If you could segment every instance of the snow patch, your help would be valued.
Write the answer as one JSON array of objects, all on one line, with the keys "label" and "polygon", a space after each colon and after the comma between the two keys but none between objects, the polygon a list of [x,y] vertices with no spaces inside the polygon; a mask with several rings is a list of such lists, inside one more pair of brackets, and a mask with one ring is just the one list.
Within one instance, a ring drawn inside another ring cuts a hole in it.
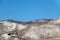
[{"label": "snow patch", "polygon": [[26,25],[18,24],[17,27],[18,30],[20,30],[24,29],[28,27],[28,25]]},{"label": "snow patch", "polygon": [[4,28],[6,31],[10,31],[15,30],[16,26],[16,23],[6,22],[3,23]]},{"label": "snow patch", "polygon": [[7,39],[11,37],[8,35],[8,33],[4,34],[2,34],[2,38],[3,37],[6,39],[4,40],[9,40]]},{"label": "snow patch", "polygon": [[28,37],[30,37],[32,39],[36,39],[37,40],[39,38],[39,34],[37,34],[36,29],[37,28],[33,27],[27,32],[26,32],[24,36],[23,37],[23,38]]},{"label": "snow patch", "polygon": [[13,39],[16,40],[18,40],[18,38]]}]

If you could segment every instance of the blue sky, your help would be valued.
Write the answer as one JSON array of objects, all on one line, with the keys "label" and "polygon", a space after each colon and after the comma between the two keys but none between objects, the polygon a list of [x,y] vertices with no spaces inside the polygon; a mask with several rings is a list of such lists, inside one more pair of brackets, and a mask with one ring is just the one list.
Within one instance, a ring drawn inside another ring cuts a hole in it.
[{"label": "blue sky", "polygon": [[60,16],[60,0],[0,0],[0,20],[13,19],[13,20],[22,21],[29,21],[38,19],[42,19],[45,18],[43,19],[47,18],[50,19],[55,18],[59,16]]}]

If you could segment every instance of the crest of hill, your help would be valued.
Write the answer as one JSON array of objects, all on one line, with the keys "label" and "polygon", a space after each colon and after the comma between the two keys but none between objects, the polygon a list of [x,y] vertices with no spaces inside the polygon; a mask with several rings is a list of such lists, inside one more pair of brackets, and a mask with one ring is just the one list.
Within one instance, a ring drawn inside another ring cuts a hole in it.
[{"label": "crest of hill", "polygon": [[30,21],[33,22],[44,22],[54,20],[52,19],[37,19],[39,20]]},{"label": "crest of hill", "polygon": [[5,21],[10,22],[22,24],[42,24],[40,23],[44,24],[45,22],[45,24],[50,22],[51,23],[56,24],[60,24],[60,17],[53,19],[39,19],[31,21],[26,22],[13,20],[7,19],[9,20],[2,20],[1,22]]},{"label": "crest of hill", "polygon": [[60,17],[56,18],[51,21],[51,23],[56,24],[60,24]]}]

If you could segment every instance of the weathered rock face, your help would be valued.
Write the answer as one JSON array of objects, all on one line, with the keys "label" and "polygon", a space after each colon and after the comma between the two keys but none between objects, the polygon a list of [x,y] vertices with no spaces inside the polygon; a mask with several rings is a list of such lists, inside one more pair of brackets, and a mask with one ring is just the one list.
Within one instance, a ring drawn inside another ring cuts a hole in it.
[{"label": "weathered rock face", "polygon": [[0,24],[0,40],[60,40],[60,16],[59,18],[52,20],[39,20],[31,22],[19,22],[11,20],[1,21]]}]

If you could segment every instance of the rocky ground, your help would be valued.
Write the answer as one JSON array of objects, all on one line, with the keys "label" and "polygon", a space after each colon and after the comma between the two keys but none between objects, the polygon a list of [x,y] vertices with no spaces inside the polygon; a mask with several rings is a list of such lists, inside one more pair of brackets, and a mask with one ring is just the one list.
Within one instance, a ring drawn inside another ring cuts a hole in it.
[{"label": "rocky ground", "polygon": [[8,20],[0,21],[0,40],[60,40],[60,17],[59,17],[55,19],[50,19],[52,20],[48,19],[45,19],[33,21],[27,22],[20,22],[12,20]]}]

